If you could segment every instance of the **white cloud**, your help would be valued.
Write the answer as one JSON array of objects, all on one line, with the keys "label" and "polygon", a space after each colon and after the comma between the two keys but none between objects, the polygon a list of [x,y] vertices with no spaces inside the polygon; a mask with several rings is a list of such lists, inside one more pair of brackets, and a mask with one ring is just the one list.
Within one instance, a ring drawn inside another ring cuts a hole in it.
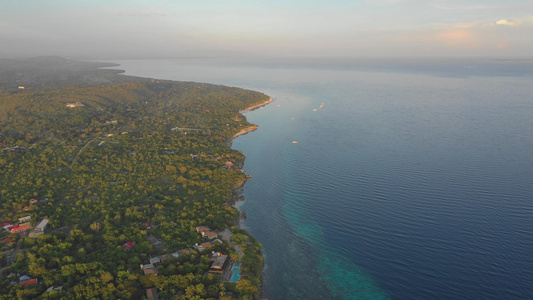
[{"label": "white cloud", "polygon": [[501,19],[496,22],[497,26],[498,25],[515,26],[516,24],[516,23],[509,21],[505,19]]}]

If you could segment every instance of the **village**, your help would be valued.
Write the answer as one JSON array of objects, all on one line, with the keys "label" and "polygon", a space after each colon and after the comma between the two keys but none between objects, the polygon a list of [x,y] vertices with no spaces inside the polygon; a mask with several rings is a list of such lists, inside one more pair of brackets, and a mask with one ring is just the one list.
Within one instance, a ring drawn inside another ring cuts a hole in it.
[{"label": "village", "polygon": [[[223,243],[223,241],[219,239],[219,234],[208,227],[200,226],[196,228],[196,232],[202,236],[207,241],[202,243],[196,243],[190,248],[181,249],[174,252],[157,256],[151,257],[148,264],[141,264],[140,267],[145,276],[152,275],[158,275],[159,272],[156,265],[169,259],[175,258],[193,251],[202,252],[217,243]],[[240,262],[232,261],[230,260],[228,255],[220,252],[212,251],[210,252],[209,257],[212,262],[208,271],[209,273],[221,276],[221,282],[229,282],[236,283],[240,278]],[[152,300],[159,299],[156,287],[146,290],[146,296],[148,300]],[[123,249],[127,251],[135,246],[132,242],[128,242],[123,245]],[[231,236],[229,228],[220,233],[227,238],[228,243]],[[152,235],[150,240],[154,246],[159,246],[160,242],[154,237]],[[236,244],[235,247],[240,253],[240,250]]]},{"label": "village", "polygon": [[[219,233],[205,226],[198,226],[195,231],[206,241],[202,243],[196,243],[189,248],[179,249],[174,252],[151,257],[147,263],[139,266],[144,276],[156,276],[160,273],[156,265],[170,259],[178,258],[193,251],[203,252],[218,243],[224,243],[223,238],[228,244],[232,234],[228,228]],[[215,251],[211,251],[209,258],[212,262],[209,268],[208,273],[221,276],[221,282],[228,282],[235,283],[239,281],[240,277],[240,262],[229,259],[229,255]],[[8,221],[2,224],[4,230],[11,234],[16,234],[22,237],[36,238],[44,234],[49,222],[49,219],[42,219],[37,225],[32,228],[31,224],[32,218],[30,215],[18,219],[19,223],[15,225]],[[43,284],[36,278],[32,278],[28,275],[10,273],[7,278],[12,278],[11,285],[19,284],[25,288],[33,284]],[[148,235],[147,240],[157,249],[167,249],[158,239],[152,235]],[[146,289],[146,298],[149,300],[159,299],[157,287]],[[122,245],[122,249],[127,252],[136,246],[133,242],[129,241]],[[59,291],[64,288],[61,286],[51,286],[47,288],[46,292]],[[2,241],[6,246],[14,242],[9,236]],[[233,245],[241,258],[242,252],[239,245]],[[30,199],[31,204],[36,204],[37,199]],[[14,259],[14,248],[12,253],[8,258]],[[149,230],[152,226],[146,222],[145,224]]]},{"label": "village", "polygon": [[[49,221],[48,219],[43,219],[32,229],[30,224],[31,220],[31,216],[26,216],[18,219],[19,224],[13,224],[10,222],[4,222],[2,225],[4,230],[11,234],[17,234],[22,237],[27,236],[32,238],[36,238],[44,233]],[[25,287],[25,288],[32,284],[38,284],[37,278],[32,278],[26,275],[19,275],[19,282],[11,281],[11,284],[19,284]],[[6,247],[10,244],[14,242],[10,237],[6,237],[3,241]],[[12,254],[8,256],[8,261],[15,258],[16,251],[13,248]],[[36,199],[30,199],[31,204],[35,204]],[[11,274],[7,277],[13,277],[15,274]]]},{"label": "village", "polygon": [[[241,259],[243,255],[239,245],[232,245],[230,241],[232,234],[228,228],[218,233],[206,226],[197,226],[196,231],[206,242],[196,243],[188,248],[180,249],[173,252],[151,257],[146,263],[140,265],[141,273],[145,276],[156,276],[160,273],[156,265],[171,259],[177,258],[194,250],[200,253],[218,243],[222,244],[226,242],[235,248]],[[222,282],[234,283],[239,282],[241,262],[231,260],[228,254],[215,251],[211,251],[209,258],[211,262],[208,273],[220,276]],[[15,234],[20,238],[26,237],[36,238],[44,234],[50,220],[45,218],[32,225],[32,217],[28,215],[18,219],[18,223],[10,222],[1,223],[3,228],[8,234]],[[44,282],[24,274],[9,273],[8,277],[12,285],[19,284],[25,288],[33,284],[44,284]],[[0,269],[0,271],[5,270],[15,261],[17,253],[24,252],[24,249],[9,246],[17,241],[12,238],[8,237],[3,239],[3,245],[11,250],[6,251],[7,257],[7,266]],[[229,154],[219,156],[209,155],[203,154],[189,154],[192,160],[207,158],[217,161],[225,160],[224,169],[237,169],[244,173],[242,169],[236,168],[233,162],[227,160],[233,157]],[[39,199],[30,199],[20,212],[30,211],[32,207],[48,202],[49,198]],[[150,234],[146,238],[157,251],[167,249],[155,235]],[[158,291],[156,287],[145,290],[147,299],[158,299]],[[82,102],[69,102],[64,105],[69,108],[85,107]],[[128,252],[136,245],[129,241],[122,245],[122,250]],[[175,127],[170,131],[198,131],[202,129]],[[50,286],[45,292],[59,291],[63,290],[63,286]],[[17,146],[3,149],[9,151],[28,150],[24,147]],[[104,125],[118,125],[118,120],[106,120]],[[95,140],[91,140],[81,148],[74,159],[73,163],[84,148]],[[101,146],[105,143],[119,143],[110,141],[101,141],[97,146]],[[169,151],[165,148],[164,154],[172,155],[175,151]],[[147,229],[152,228],[149,223],[145,222]],[[115,134],[106,134],[105,137],[111,137]],[[134,131],[121,132],[126,135]],[[66,146],[76,148],[77,146],[68,145]],[[247,179],[252,176],[246,175]],[[6,145],[3,142],[0,146]]]},{"label": "village", "polygon": [[[262,263],[261,245],[246,231],[235,226],[240,214],[232,204],[239,196],[238,190],[249,175],[243,172],[244,154],[229,147],[234,133],[252,125],[238,112],[269,99],[265,94],[241,88],[191,82],[179,82],[121,75],[121,71],[101,69],[115,64],[71,61],[57,57],[38,57],[33,59],[0,61],[0,87],[2,91],[0,117],[0,196],[2,204],[0,213],[0,283],[0,299],[92,299],[148,299],[176,297],[182,292],[186,297],[235,298],[258,296]],[[202,230],[195,227],[208,227],[212,230]]]}]

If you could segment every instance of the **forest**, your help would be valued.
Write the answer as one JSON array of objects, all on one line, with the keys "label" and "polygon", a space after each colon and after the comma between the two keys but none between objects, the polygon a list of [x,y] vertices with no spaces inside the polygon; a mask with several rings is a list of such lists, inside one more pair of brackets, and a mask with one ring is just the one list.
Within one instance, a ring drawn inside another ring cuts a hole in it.
[{"label": "forest", "polygon": [[[240,196],[238,190],[247,179],[242,169],[245,155],[229,147],[232,135],[251,125],[239,111],[270,99],[264,94],[239,88],[189,82],[177,82],[129,77],[108,71],[97,80],[77,81],[59,86],[53,84],[21,86],[4,82],[0,90],[0,222],[4,227],[0,232],[0,299],[146,299],[146,289],[156,288],[161,299],[258,299],[262,261],[261,245],[245,231],[237,227],[241,215],[232,205]],[[224,281],[223,276],[209,272],[213,251],[225,254],[233,261],[242,261],[240,280],[235,283]],[[196,230],[197,226],[206,226],[217,232],[229,228],[233,234],[231,240],[222,239],[199,252],[192,246],[206,241]],[[9,232],[9,226],[21,223],[19,219],[30,216],[30,228],[34,228],[41,220],[50,220],[43,234],[31,237],[31,231]],[[179,251],[179,255],[157,263],[158,274],[144,274],[141,265],[150,263],[150,258]],[[23,276],[35,281],[30,284],[21,284]]]}]

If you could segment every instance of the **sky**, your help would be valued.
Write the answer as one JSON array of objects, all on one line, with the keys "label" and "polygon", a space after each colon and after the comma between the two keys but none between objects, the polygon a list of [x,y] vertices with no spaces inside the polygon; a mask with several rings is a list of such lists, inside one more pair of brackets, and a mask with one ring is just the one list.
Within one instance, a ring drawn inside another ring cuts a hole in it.
[{"label": "sky", "polygon": [[251,0],[174,0],[170,1],[122,0],[0,0],[0,58],[26,57],[42,55],[56,55],[70,58],[99,59],[164,58],[215,56],[333,57],[497,57],[516,58],[531,57],[533,52],[533,0],[280,0],[261,1]]}]

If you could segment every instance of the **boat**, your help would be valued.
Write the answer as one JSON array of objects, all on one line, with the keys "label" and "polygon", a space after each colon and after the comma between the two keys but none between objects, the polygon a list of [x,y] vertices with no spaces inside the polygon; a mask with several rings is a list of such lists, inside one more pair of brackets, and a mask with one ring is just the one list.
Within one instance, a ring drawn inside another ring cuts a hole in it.
[{"label": "boat", "polygon": [[296,141],[292,141],[293,144],[298,144],[298,142]]}]

